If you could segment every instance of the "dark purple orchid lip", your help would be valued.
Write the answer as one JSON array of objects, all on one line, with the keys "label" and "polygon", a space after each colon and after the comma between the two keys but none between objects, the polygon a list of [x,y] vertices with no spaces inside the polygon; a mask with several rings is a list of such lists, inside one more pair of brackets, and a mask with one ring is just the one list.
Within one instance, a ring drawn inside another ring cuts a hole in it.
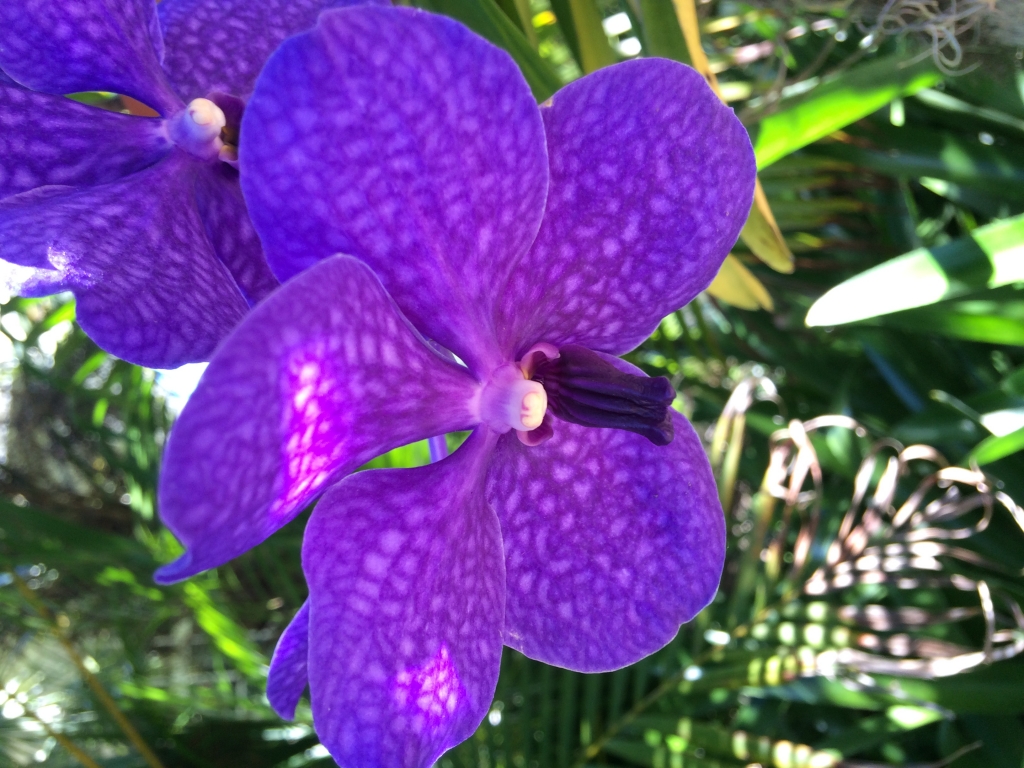
[{"label": "dark purple orchid lip", "polygon": [[587,427],[621,429],[642,435],[656,445],[667,445],[674,438],[674,429],[669,411],[675,396],[674,388],[666,377],[648,377],[623,372],[592,351],[580,345],[565,345],[559,349],[558,357],[541,360],[534,368],[532,379],[541,383],[547,392],[549,408],[553,414],[564,421]]}]

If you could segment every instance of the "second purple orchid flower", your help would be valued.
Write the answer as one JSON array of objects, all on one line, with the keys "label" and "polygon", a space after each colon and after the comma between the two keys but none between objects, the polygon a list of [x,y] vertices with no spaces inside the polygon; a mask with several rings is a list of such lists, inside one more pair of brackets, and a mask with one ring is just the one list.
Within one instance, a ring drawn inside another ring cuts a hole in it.
[{"label": "second purple orchid flower", "polygon": [[[0,5],[0,285],[21,296],[42,296],[69,290],[76,294],[78,321],[100,347],[132,362],[161,368],[208,360],[216,346],[254,304],[277,286],[247,214],[233,162],[242,107],[266,58],[287,36],[311,27],[322,8],[371,0],[165,0],[158,8],[154,0],[4,0]],[[155,117],[120,114],[70,101],[66,93],[106,90],[136,99],[152,109]]]},{"label": "second purple orchid flower", "polygon": [[[711,281],[748,216],[756,167],[745,129],[692,69],[666,60],[644,59],[609,67],[569,85],[539,109],[512,58],[450,19],[401,8],[365,7],[325,12],[315,29],[285,42],[264,69],[243,120],[240,163],[245,196],[270,264],[284,284],[224,341],[170,436],[161,479],[160,514],[188,551],[157,574],[166,583],[221,564],[262,541],[322,494],[306,530],[302,560],[311,595],[283,636],[272,663],[267,696],[288,717],[308,682],[317,734],[343,767],[425,767],[476,730],[492,702],[503,643],[543,661],[580,671],[610,670],[632,663],[666,644],[715,595],[724,559],[724,522],[708,460],[690,424],[670,408],[672,388],[619,359]],[[422,468],[352,472],[370,459],[404,443],[462,430],[472,434],[452,456]]]}]

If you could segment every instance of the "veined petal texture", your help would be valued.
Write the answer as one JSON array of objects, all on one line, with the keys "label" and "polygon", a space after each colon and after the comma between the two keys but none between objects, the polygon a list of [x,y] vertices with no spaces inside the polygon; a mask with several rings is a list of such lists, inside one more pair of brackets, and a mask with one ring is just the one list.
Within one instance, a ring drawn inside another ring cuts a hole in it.
[{"label": "veined petal texture", "polygon": [[152,165],[171,152],[172,146],[161,120],[120,114],[81,104],[63,97],[34,92],[15,86],[0,83],[0,199],[41,186],[52,185],[91,185],[111,182]]},{"label": "veined petal texture", "polygon": [[556,345],[574,343],[614,354],[627,352],[649,336],[663,317],[688,302],[713,279],[745,221],[751,205],[755,175],[754,155],[745,129],[729,108],[722,105],[695,69],[665,59],[640,59],[601,69],[561,89],[543,111],[550,162],[551,182],[543,224],[532,249],[514,270],[502,307],[503,352],[515,354],[542,340]]},{"label": "veined petal texture", "polygon": [[[248,98],[258,74],[274,49],[288,37],[312,27],[319,13],[325,8],[370,3],[374,0],[165,0],[157,7],[166,45],[164,68],[171,83],[186,102],[218,91]],[[385,4],[386,0],[375,0],[379,4]]]},{"label": "veined petal texture", "polygon": [[497,519],[485,499],[484,486],[493,433],[481,427],[450,458],[419,468],[360,472],[331,489],[315,509],[306,531],[303,548],[303,565],[310,591],[310,692],[317,734],[336,760],[347,768],[428,768],[447,749],[471,736],[490,707],[500,668],[504,583],[501,536]]},{"label": "veined petal texture", "polygon": [[218,256],[231,273],[243,294],[250,304],[255,304],[279,286],[279,282],[270,270],[263,253],[261,244],[249,217],[239,182],[237,171],[224,163],[197,166],[197,181],[196,188],[197,204],[211,244]]},{"label": "veined petal texture", "polygon": [[308,683],[309,617],[309,604],[308,599],[299,609],[279,639],[272,658],[268,675],[266,695],[270,704],[277,714],[283,718],[290,720],[294,718],[297,705]]},{"label": "veined petal texture", "polygon": [[501,520],[506,562],[505,643],[530,657],[577,671],[596,672],[621,668],[661,648],[675,636],[680,625],[694,617],[715,595],[724,562],[725,538],[724,519],[710,467],[700,441],[685,418],[674,413],[675,438],[668,446],[658,447],[639,435],[619,430],[584,428],[555,419],[553,439],[530,449],[508,434],[499,440],[489,474],[488,498]]},{"label": "veined petal texture", "polygon": [[162,47],[154,0],[5,0],[0,5],[0,66],[12,79],[33,90],[56,94],[103,90],[124,94],[139,99],[165,116],[181,107],[181,101],[170,89],[160,65]]},{"label": "veined petal texture", "polygon": [[436,353],[403,317],[370,269],[352,257],[336,256],[299,275],[258,305],[220,347],[171,433],[165,453],[159,493],[161,518],[189,549],[182,558],[157,572],[159,582],[175,581],[223,563],[259,543],[291,519],[329,484],[386,450],[424,438],[470,427],[475,423],[470,404],[477,384],[467,370]]},{"label": "veined petal texture", "polygon": [[468,362],[495,361],[492,324],[495,288],[536,236],[548,183],[542,122],[529,88],[510,56],[451,19],[408,9],[365,6],[324,12],[315,30],[286,41],[268,62],[243,118],[240,162],[243,190],[272,268],[281,280],[338,251],[369,263],[398,304],[419,329]]},{"label": "veined petal texture", "polygon": [[106,350],[133,363],[155,367],[171,367],[208,358],[221,338],[241,319],[247,307],[232,278],[211,249],[194,202],[194,181],[190,161],[177,151],[154,166],[111,183],[81,188],[58,186],[42,187],[0,200],[0,259],[26,268],[5,276],[23,284],[7,286],[25,295],[39,296],[70,290],[77,297],[77,317],[84,331]]}]

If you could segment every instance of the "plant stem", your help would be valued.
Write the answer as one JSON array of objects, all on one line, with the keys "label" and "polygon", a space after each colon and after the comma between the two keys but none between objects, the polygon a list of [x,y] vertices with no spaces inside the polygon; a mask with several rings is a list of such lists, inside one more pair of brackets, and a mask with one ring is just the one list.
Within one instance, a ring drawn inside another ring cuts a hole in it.
[{"label": "plant stem", "polygon": [[123,713],[99,680],[85,665],[83,660],[50,611],[21,577],[14,573],[14,582],[19,592],[48,624],[52,632],[61,644],[89,687],[100,703],[104,707],[146,762],[152,768],[164,768],[163,764]]},{"label": "plant stem", "polygon": [[86,768],[101,768],[101,766],[97,763],[68,737],[61,733],[55,730],[46,722],[31,710],[26,708],[26,714],[31,718],[40,724],[47,734],[60,744],[64,749],[76,759]]}]

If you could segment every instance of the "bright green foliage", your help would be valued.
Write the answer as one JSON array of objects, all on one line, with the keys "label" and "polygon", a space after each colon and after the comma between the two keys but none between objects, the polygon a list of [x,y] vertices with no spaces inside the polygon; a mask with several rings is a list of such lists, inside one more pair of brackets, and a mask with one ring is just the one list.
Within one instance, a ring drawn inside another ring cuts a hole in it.
[{"label": "bright green foliage", "polygon": [[793,99],[793,103],[782,102],[778,111],[760,121],[752,137],[759,170],[805,146],[863,118],[902,96],[910,95],[939,81],[940,76],[929,60],[912,65],[905,56],[893,55],[857,67],[830,80]]},{"label": "bright green foliage", "polygon": [[[1019,287],[1024,237],[1024,106],[1011,52],[996,52],[972,73],[941,80],[929,58],[901,68],[919,52],[908,38],[862,49],[849,4],[759,6],[714,0],[700,4],[706,49],[727,97],[751,131],[767,196],[796,263],[794,274],[775,274],[738,246],[734,253],[773,294],[775,312],[738,310],[703,296],[672,316],[630,358],[651,373],[671,376],[684,409],[707,439],[728,518],[729,558],[719,597],[664,650],[626,669],[602,675],[578,675],[506,652],[491,714],[471,740],[442,758],[443,768],[548,768],[568,766],[809,767],[840,764],[935,765],[955,757],[952,768],[1019,768],[1024,760],[1024,660],[1007,657],[1023,638],[1010,607],[1024,600],[1024,520],[1008,499],[1024,502],[1024,303]],[[7,402],[0,490],[0,765],[80,765],[33,717],[47,722],[104,768],[137,768],[143,761],[85,683],[54,632],[66,636],[167,768],[290,768],[332,765],[316,747],[308,705],[301,704],[296,724],[281,723],[263,700],[266,662],[281,631],[306,595],[298,556],[305,517],[218,571],[170,588],[156,588],[150,574],[181,551],[154,515],[159,456],[173,417],[150,372],[102,354],[71,322],[75,308],[59,300],[11,300],[0,310],[1,403]],[[584,50],[602,43],[619,59],[624,41],[636,36],[646,53],[686,59],[672,0],[417,0],[412,4],[454,16],[511,52],[540,101],[592,65]],[[851,520],[865,531],[867,550],[828,555],[855,500],[858,476],[867,490],[859,504],[880,514]],[[376,467],[426,463],[426,446],[416,443],[374,461]],[[959,464],[908,507],[907,520],[894,515],[937,470],[937,456]],[[10,582],[15,571],[54,615],[47,622]],[[620,14],[628,16],[631,29],[609,39],[593,22]],[[765,471],[799,458],[807,477]],[[828,413],[857,421],[822,424],[812,420]]]},{"label": "bright green foliage", "polygon": [[[982,290],[1024,281],[1024,215],[978,228],[965,237],[932,249],[921,248],[868,270],[830,290],[812,306],[807,316],[808,326],[836,325],[929,305]],[[948,324],[952,329],[963,327],[961,333],[951,334],[983,341],[1014,344],[1024,342],[1019,319],[1012,322],[1000,336],[994,330],[986,337],[980,329],[973,334],[968,333],[966,317],[994,318],[991,307],[984,304],[961,302],[949,312],[956,319]],[[935,321],[941,326],[944,321],[938,316]]]}]

